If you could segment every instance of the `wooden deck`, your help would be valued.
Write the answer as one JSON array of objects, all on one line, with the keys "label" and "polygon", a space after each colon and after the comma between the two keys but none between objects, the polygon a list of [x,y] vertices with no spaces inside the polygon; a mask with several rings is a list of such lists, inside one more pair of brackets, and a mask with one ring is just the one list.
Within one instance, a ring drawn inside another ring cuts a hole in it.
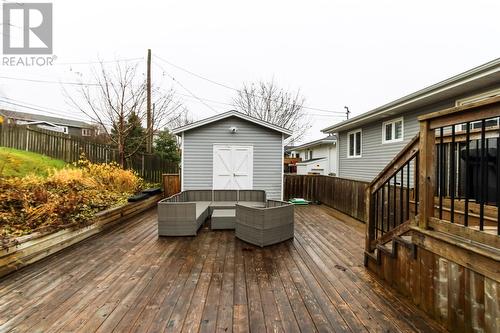
[{"label": "wooden deck", "polygon": [[434,332],[442,329],[399,295],[384,287],[363,267],[364,229],[351,223],[343,222],[331,216],[327,208],[311,207],[296,207],[296,240],[263,249],[248,245],[236,239],[232,231],[211,231],[204,227],[196,237],[157,239],[155,209],[112,230],[70,248],[0,280],[0,331],[31,332],[112,332],[158,332],[162,331],[181,332],[245,331],[324,332],[365,331],[390,332]]}]

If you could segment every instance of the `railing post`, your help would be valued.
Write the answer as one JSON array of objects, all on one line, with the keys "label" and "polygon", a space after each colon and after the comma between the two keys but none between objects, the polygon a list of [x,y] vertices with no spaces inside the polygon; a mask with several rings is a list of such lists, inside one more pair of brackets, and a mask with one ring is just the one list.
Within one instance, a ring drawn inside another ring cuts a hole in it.
[{"label": "railing post", "polygon": [[366,215],[367,220],[366,221],[366,225],[365,248],[365,252],[372,252],[371,243],[373,239],[374,241],[375,236],[374,232],[375,228],[374,221],[374,204],[372,199],[371,190],[371,186],[367,186],[365,191]]},{"label": "railing post", "polygon": [[434,204],[435,174],[435,131],[430,128],[429,120],[424,120],[420,122],[420,138],[419,149],[420,153],[419,164],[419,190],[420,188],[419,199],[420,203],[419,208],[419,228],[427,229],[429,218],[434,216]]}]

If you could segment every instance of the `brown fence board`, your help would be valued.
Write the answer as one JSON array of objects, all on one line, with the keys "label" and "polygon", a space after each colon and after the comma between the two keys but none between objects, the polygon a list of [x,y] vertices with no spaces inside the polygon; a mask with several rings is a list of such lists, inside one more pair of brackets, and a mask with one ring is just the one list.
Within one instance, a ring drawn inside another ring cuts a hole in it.
[{"label": "brown fence board", "polygon": [[287,200],[293,198],[303,198],[312,201],[318,201],[366,223],[365,198],[365,193],[368,183],[364,182],[336,177],[319,175],[294,175],[288,174],[284,176],[284,198]]}]

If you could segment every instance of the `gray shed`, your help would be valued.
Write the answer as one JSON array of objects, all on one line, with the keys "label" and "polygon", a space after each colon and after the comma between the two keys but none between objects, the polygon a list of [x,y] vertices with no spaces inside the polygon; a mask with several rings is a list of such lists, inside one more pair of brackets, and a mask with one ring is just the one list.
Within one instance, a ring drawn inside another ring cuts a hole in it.
[{"label": "gray shed", "polygon": [[269,199],[281,200],[283,193],[283,156],[284,140],[291,135],[291,131],[233,110],[208,118],[193,123],[173,130],[173,133],[182,138],[181,190],[208,189],[244,189],[265,190]]}]

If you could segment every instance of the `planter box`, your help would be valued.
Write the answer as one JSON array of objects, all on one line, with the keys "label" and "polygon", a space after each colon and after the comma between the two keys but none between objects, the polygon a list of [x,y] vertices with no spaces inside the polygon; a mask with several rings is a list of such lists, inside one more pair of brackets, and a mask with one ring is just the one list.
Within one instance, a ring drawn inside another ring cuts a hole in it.
[{"label": "planter box", "polygon": [[90,237],[106,229],[122,222],[156,205],[158,201],[162,199],[162,194],[158,194],[140,202],[129,203],[122,206],[103,211],[96,214],[94,223],[78,229],[72,228],[63,229],[56,232],[48,233],[37,232],[15,239],[12,245],[0,249],[0,277],[10,273],[64,249],[72,245]]}]

